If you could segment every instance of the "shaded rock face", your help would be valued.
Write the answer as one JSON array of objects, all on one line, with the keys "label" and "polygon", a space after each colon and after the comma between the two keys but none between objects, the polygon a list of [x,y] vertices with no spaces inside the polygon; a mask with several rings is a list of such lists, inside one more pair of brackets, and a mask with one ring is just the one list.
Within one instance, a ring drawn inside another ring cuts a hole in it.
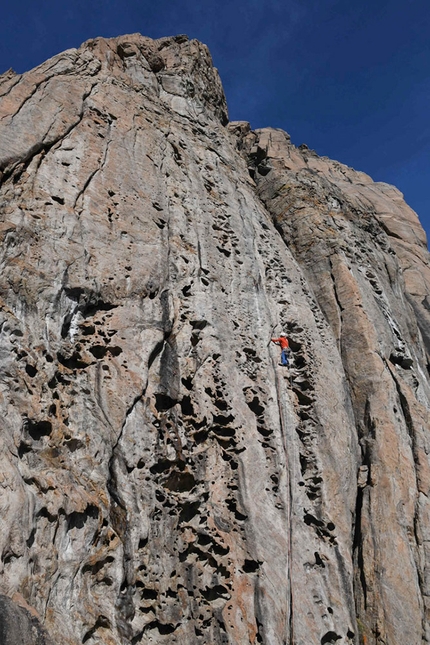
[{"label": "shaded rock face", "polygon": [[52,641],[42,627],[37,617],[26,609],[24,600],[24,606],[20,606],[7,597],[0,594],[0,643],[7,645],[52,645]]},{"label": "shaded rock face", "polygon": [[[1,263],[1,458],[0,611],[3,642],[109,645],[132,643],[311,645],[328,644],[409,645],[429,642],[430,439],[429,435],[430,269],[425,237],[417,219],[397,190],[291,143],[285,132],[269,129],[252,132],[247,123],[228,123],[223,91],[206,46],[182,36],[154,41],[136,34],[111,40],[97,39],[62,54],[23,76],[9,72],[0,77]],[[285,330],[293,351],[290,370],[279,366],[279,351],[269,339]]]}]

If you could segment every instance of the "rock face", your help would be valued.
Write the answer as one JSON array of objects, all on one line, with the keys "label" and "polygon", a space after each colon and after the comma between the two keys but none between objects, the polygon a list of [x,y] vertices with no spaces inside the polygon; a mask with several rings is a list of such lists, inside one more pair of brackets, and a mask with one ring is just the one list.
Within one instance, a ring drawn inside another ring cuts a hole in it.
[{"label": "rock face", "polygon": [[[266,129],[253,132],[245,122],[228,123],[224,93],[206,47],[183,36],[155,40],[133,35],[109,40],[95,39],[57,56],[23,76],[8,72],[0,77],[1,267],[1,441],[0,630],[4,643],[118,645],[131,643],[264,645],[415,645],[430,642],[430,385],[430,264],[423,229],[396,189],[291,143],[285,131]],[[269,340],[285,329],[294,352],[290,370],[279,366],[279,351]]]}]

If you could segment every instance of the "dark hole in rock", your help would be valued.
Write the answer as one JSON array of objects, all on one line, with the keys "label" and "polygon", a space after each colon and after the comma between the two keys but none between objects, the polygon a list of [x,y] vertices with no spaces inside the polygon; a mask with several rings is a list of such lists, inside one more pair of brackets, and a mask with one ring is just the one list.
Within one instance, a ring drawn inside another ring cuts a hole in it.
[{"label": "dark hole in rock", "polygon": [[160,460],[150,467],[150,472],[153,474],[159,474],[165,472],[171,468],[175,463],[176,462],[165,459],[160,459]]},{"label": "dark hole in rock", "polygon": [[25,370],[28,375],[32,378],[38,373],[38,370],[33,365],[29,364],[28,363],[25,367]]},{"label": "dark hole in rock", "polygon": [[398,365],[404,369],[410,369],[413,365],[413,359],[402,354],[392,353],[390,356],[390,362],[396,365]]},{"label": "dark hole in rock", "polygon": [[303,518],[305,523],[310,526],[323,527],[324,523],[320,520],[319,520],[312,515],[308,513],[306,513]]},{"label": "dark hole in rock", "polygon": [[260,567],[260,563],[257,561],[245,559],[245,560],[244,564],[242,568],[245,573],[253,573],[257,571]]},{"label": "dark hole in rock", "polygon": [[234,513],[236,519],[240,521],[245,521],[243,520],[247,519],[247,515],[244,514],[240,512],[237,508],[237,506],[236,501],[230,498],[226,500],[226,505],[229,510],[233,513]]},{"label": "dark hole in rock", "polygon": [[114,559],[111,555],[106,557],[93,563],[87,563],[83,566],[82,571],[83,574],[89,571],[93,575],[97,574],[105,565],[114,561]]},{"label": "dark hole in rock", "polygon": [[218,246],[217,245],[217,250],[227,257],[230,257],[231,253],[232,252],[222,247]]},{"label": "dark hole in rock", "polygon": [[256,363],[261,363],[262,361],[263,360],[259,357],[257,356],[256,351],[250,348],[244,348],[243,350],[248,359],[249,359]]},{"label": "dark hole in rock", "polygon": [[86,368],[91,364],[84,361],[78,352],[75,352],[69,357],[64,356],[62,353],[58,352],[57,354],[57,358],[60,363],[67,368],[72,370],[77,369],[84,369]]},{"label": "dark hole in rock", "polygon": [[325,645],[337,643],[336,642],[341,639],[341,636],[332,631],[328,631],[321,639],[321,645]]},{"label": "dark hole in rock", "polygon": [[139,541],[138,545],[138,549],[146,548],[145,547],[148,542],[148,538],[140,538]]},{"label": "dark hole in rock", "polygon": [[228,592],[227,588],[222,585],[215,585],[214,587],[208,588],[201,590],[202,595],[206,600],[210,602],[215,600],[221,597],[223,598],[228,599]]},{"label": "dark hole in rock", "polygon": [[194,433],[193,436],[194,441],[199,445],[199,444],[203,443],[207,440],[208,436],[208,432],[207,430],[203,430]]},{"label": "dark hole in rock", "polygon": [[166,394],[159,393],[155,395],[156,401],[155,405],[156,409],[160,412],[170,410],[175,404],[176,406],[177,401]]},{"label": "dark hole in rock", "polygon": [[228,409],[228,405],[226,401],[223,399],[218,399],[214,401],[214,404],[218,409],[222,411],[226,411]]},{"label": "dark hole in rock", "polygon": [[307,363],[302,355],[294,355],[294,363],[297,368],[301,369]]},{"label": "dark hole in rock", "polygon": [[194,418],[191,418],[187,420],[194,428],[194,429],[198,430],[205,427],[207,425],[207,421],[206,417],[202,417],[204,418],[200,421],[198,421]]},{"label": "dark hole in rock", "polygon": [[51,416],[55,416],[57,409],[55,404],[51,404],[49,408],[49,415]]},{"label": "dark hole in rock", "polygon": [[263,414],[265,409],[261,404],[258,397],[256,396],[255,395],[251,402],[247,402],[247,405],[256,416],[259,416]]},{"label": "dark hole in rock", "polygon": [[263,629],[263,625],[256,619],[258,631],[256,635],[256,643],[258,643],[262,644],[263,642],[262,633]]},{"label": "dark hole in rock", "polygon": [[112,586],[113,584],[113,580],[111,577],[105,576],[107,577],[103,577],[100,581],[100,584],[103,584],[107,586]]},{"label": "dark hole in rock", "polygon": [[95,334],[95,326],[91,324],[89,325],[83,325],[80,327],[82,335],[87,336]]},{"label": "dark hole in rock", "polygon": [[199,343],[201,339],[197,334],[198,333],[193,333],[190,338],[190,340],[192,347],[196,347],[198,343]]},{"label": "dark hole in rock", "polygon": [[82,315],[86,317],[90,317],[99,311],[109,311],[118,307],[119,306],[102,300],[101,298],[96,300],[91,300],[79,306],[79,310],[81,311]]},{"label": "dark hole in rock", "polygon": [[68,517],[67,527],[67,531],[68,531],[74,528],[80,529],[84,527],[86,522],[89,518],[93,519],[97,519],[99,514],[99,509],[94,505],[89,504],[84,512],[72,512]]},{"label": "dark hole in rock", "polygon": [[316,489],[312,488],[306,491],[307,498],[313,501],[320,497],[320,491]]},{"label": "dark hole in rock", "polygon": [[53,376],[48,382],[48,386],[50,389],[54,389],[55,388],[57,384],[57,380],[55,376]]},{"label": "dark hole in rock", "polygon": [[258,425],[257,427],[257,431],[263,436],[265,437],[269,437],[273,432],[273,429]]},{"label": "dark hole in rock", "polygon": [[24,426],[31,438],[35,441],[40,440],[42,436],[49,436],[52,431],[52,425],[50,421],[41,421],[37,422],[30,419],[25,419]]},{"label": "dark hole in rock", "polygon": [[219,434],[214,434],[215,439],[216,439],[220,446],[226,450],[229,448],[234,450],[235,448],[237,451],[237,444],[236,440],[232,437],[224,437]]},{"label": "dark hole in rock", "polygon": [[190,321],[191,325],[193,328],[194,329],[202,330],[203,329],[207,326],[208,322],[205,320],[192,320],[194,321]]},{"label": "dark hole in rock", "polygon": [[108,350],[108,348],[104,346],[100,345],[96,345],[94,346],[89,348],[89,350],[93,355],[95,358],[100,359],[104,358]]},{"label": "dark hole in rock", "polygon": [[186,377],[188,378],[182,378],[181,381],[184,386],[189,390],[191,390],[193,386],[192,383],[192,378],[190,377]]},{"label": "dark hole in rock", "polygon": [[335,526],[334,523],[330,522],[327,524],[327,528],[330,532],[331,531],[335,530]]},{"label": "dark hole in rock", "polygon": [[211,539],[207,534],[199,533],[198,536],[198,543],[204,546],[208,545],[210,544],[212,540]]},{"label": "dark hole in rock", "polygon": [[51,195],[51,199],[56,202],[60,204],[60,205],[64,205],[65,202],[64,199],[58,196]]},{"label": "dark hole in rock", "polygon": [[232,415],[225,416],[223,415],[213,415],[213,420],[216,424],[226,426],[230,424],[230,423],[234,421],[234,416]]},{"label": "dark hole in rock", "polygon": [[350,630],[348,630],[347,634],[347,638],[352,639],[354,639],[355,635],[355,633]]},{"label": "dark hole in rock", "polygon": [[303,345],[299,342],[291,338],[288,338],[290,347],[293,352],[296,352],[300,350],[302,346]]},{"label": "dark hole in rock", "polygon": [[18,449],[18,455],[20,459],[22,459],[24,455],[32,450],[31,446],[22,441],[21,441],[19,446]]},{"label": "dark hole in rock", "polygon": [[64,340],[66,338],[69,332],[71,323],[73,317],[73,313],[70,313],[65,316],[62,326],[61,331],[61,336]]},{"label": "dark hole in rock", "polygon": [[183,414],[189,416],[193,416],[194,414],[194,410],[189,396],[184,396],[181,402],[181,409]]},{"label": "dark hole in rock", "polygon": [[[318,552],[314,552],[315,560],[316,565],[321,567],[325,568],[325,565]],[[330,614],[332,611],[330,613],[330,608],[328,608]]]},{"label": "dark hole in rock", "polygon": [[66,287],[65,286],[64,291],[68,298],[76,302],[79,302],[80,298],[84,293],[84,289],[80,287],[74,287],[72,288]]},{"label": "dark hole in rock", "polygon": [[186,492],[192,490],[196,484],[195,478],[191,473],[187,472],[183,472],[173,471],[167,478],[163,483],[163,486],[173,491],[180,492]]},{"label": "dark hole in rock", "polygon": [[234,437],[236,432],[234,428],[225,427],[217,426],[211,426],[211,431],[215,434],[221,437],[226,438]]},{"label": "dark hole in rock", "polygon": [[122,348],[118,346],[116,346],[108,348],[108,352],[113,356],[115,356],[115,357],[119,355],[123,352]]},{"label": "dark hole in rock", "polygon": [[300,410],[299,412],[299,416],[301,420],[306,421],[304,420],[308,420],[311,418],[308,412],[304,410]]},{"label": "dark hole in rock", "polygon": [[186,502],[183,506],[178,519],[178,524],[190,522],[198,513],[200,508],[200,502]]},{"label": "dark hole in rock", "polygon": [[177,598],[178,594],[178,592],[174,591],[175,590],[169,588],[166,592],[166,596],[170,598]]},{"label": "dark hole in rock", "polygon": [[30,534],[30,535],[26,541],[26,543],[29,549],[33,544],[34,542],[36,529],[34,528],[33,528]]},{"label": "dark hole in rock", "polygon": [[293,387],[293,392],[296,394],[299,404],[307,406],[312,404],[314,400],[305,394],[299,389],[297,387]]},{"label": "dark hole in rock", "polygon": [[302,391],[307,391],[305,390],[313,389],[313,387],[309,381],[305,379],[301,380],[296,380],[298,379],[294,378],[293,381]]},{"label": "dark hole in rock", "polygon": [[304,475],[311,464],[311,463],[307,457],[305,455],[301,454],[300,453],[299,457],[301,468],[302,475]]},{"label": "dark hole in rock", "polygon": [[161,636],[162,635],[167,635],[172,633],[176,630],[177,626],[178,625],[161,623],[158,621],[154,621],[145,626],[145,631],[150,630],[158,630]]},{"label": "dark hole in rock", "polygon": [[154,589],[146,588],[142,588],[140,592],[140,598],[142,599],[153,600],[157,599],[158,595],[158,592]]},{"label": "dark hole in rock", "polygon": [[182,292],[185,297],[187,297],[191,295],[191,285],[185,285],[187,286],[183,287]]},{"label": "dark hole in rock", "polygon": [[53,523],[57,521],[57,516],[50,513],[49,512],[46,507],[44,507],[37,513],[37,517],[41,517],[46,518],[49,522]]}]

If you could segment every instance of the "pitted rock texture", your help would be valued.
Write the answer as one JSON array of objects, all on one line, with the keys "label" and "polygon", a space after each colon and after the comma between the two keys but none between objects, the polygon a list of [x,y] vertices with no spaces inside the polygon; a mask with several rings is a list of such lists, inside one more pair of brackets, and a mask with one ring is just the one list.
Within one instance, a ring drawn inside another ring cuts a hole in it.
[{"label": "pitted rock texture", "polygon": [[[20,598],[56,645],[147,643],[310,645],[316,644],[411,645],[429,642],[430,439],[429,435],[430,269],[425,237],[417,218],[395,189],[290,143],[287,133],[269,129],[253,132],[245,122],[228,123],[224,93],[206,47],[183,36],[153,41],[136,34],[108,40],[97,39],[63,53],[23,76],[9,71],[0,78],[1,262],[1,477],[0,591],[9,598]],[[285,329],[294,352],[290,370],[279,366],[279,351],[269,340]]]}]

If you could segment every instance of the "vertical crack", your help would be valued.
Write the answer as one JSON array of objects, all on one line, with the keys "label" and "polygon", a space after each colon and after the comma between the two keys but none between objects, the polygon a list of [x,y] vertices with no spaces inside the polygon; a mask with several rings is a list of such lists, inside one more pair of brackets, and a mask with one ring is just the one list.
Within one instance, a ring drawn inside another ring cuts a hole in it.
[{"label": "vertical crack", "polygon": [[288,588],[287,592],[288,602],[288,630],[289,640],[286,642],[290,645],[294,645],[294,616],[292,580],[292,522],[291,511],[293,503],[291,481],[291,465],[287,446],[286,435],[286,424],[283,413],[281,399],[280,382],[276,368],[274,364],[274,360],[272,357],[273,368],[277,392],[277,399],[279,415],[279,419],[282,437],[286,462],[287,475],[288,499],[287,519],[288,525],[287,529],[288,539]]}]

